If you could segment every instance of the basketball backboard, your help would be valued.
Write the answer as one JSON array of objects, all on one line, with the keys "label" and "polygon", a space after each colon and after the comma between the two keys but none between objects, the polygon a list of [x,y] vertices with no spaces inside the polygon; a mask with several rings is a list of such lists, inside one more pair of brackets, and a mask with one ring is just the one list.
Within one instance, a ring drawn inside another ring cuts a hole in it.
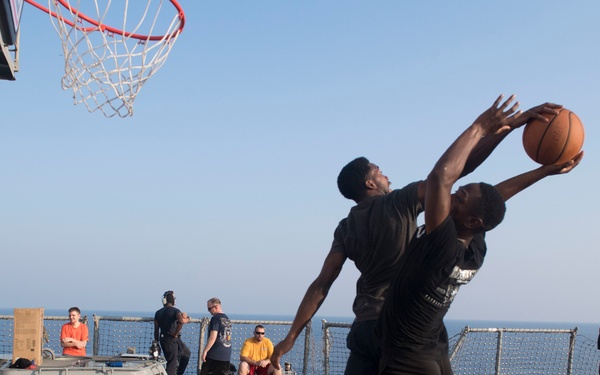
[{"label": "basketball backboard", "polygon": [[23,0],[0,0],[0,46],[1,50],[0,57],[0,79],[7,80],[15,80],[14,72],[18,71],[18,56],[19,34],[19,26],[23,5]]}]

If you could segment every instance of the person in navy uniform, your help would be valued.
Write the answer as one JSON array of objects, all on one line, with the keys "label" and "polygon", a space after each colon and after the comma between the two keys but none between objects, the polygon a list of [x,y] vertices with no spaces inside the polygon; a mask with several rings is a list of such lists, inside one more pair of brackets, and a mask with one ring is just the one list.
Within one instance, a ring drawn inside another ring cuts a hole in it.
[{"label": "person in navy uniform", "polygon": [[181,339],[181,332],[183,325],[190,322],[191,318],[185,313],[174,307],[175,303],[175,296],[173,291],[168,291],[164,293],[162,298],[163,308],[156,311],[154,319],[154,339],[159,342],[163,352],[164,357],[167,362],[166,371],[168,375],[183,375],[188,364],[191,354],[190,350]]}]

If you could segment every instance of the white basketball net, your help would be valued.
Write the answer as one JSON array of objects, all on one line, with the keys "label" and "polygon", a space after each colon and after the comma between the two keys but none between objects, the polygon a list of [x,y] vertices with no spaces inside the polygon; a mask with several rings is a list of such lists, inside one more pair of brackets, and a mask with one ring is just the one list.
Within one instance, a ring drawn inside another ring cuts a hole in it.
[{"label": "white basketball net", "polygon": [[[61,39],[65,60],[65,73],[62,79],[62,89],[73,89],[75,105],[84,103],[90,113],[100,109],[106,117],[120,116],[125,117],[133,115],[133,103],[141,88],[151,76],[157,72],[165,62],[183,27],[184,17],[169,1],[157,0],[48,0],[49,10],[55,12],[55,16],[50,17],[55,28]],[[124,35],[105,30],[107,26],[124,31]],[[96,20],[97,26],[86,22],[85,17]],[[164,5],[167,16],[158,17]],[[73,23],[76,27],[71,26],[68,22]]]}]

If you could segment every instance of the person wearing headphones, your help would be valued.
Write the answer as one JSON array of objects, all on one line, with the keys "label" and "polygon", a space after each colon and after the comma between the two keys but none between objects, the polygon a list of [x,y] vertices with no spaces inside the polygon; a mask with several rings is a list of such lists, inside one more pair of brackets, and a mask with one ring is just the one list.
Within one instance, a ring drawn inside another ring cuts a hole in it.
[{"label": "person wearing headphones", "polygon": [[185,313],[174,307],[175,303],[174,291],[168,291],[164,293],[162,298],[163,308],[156,311],[154,319],[154,339],[159,342],[163,352],[164,357],[167,362],[166,371],[168,375],[183,375],[188,364],[191,354],[190,350],[181,339],[181,332],[183,325],[190,322],[191,318]]}]

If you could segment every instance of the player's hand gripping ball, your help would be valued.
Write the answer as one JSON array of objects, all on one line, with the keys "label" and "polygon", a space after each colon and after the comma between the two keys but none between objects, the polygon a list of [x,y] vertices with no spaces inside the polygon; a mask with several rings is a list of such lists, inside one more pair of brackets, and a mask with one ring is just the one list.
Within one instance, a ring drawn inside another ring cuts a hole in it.
[{"label": "player's hand gripping ball", "polygon": [[578,116],[570,110],[563,108],[557,115],[541,114],[549,120],[547,123],[539,120],[534,120],[527,124],[523,133],[523,145],[526,152],[534,161],[543,165],[556,164],[561,164],[574,158],[580,151],[583,145],[585,133],[583,125]]}]

